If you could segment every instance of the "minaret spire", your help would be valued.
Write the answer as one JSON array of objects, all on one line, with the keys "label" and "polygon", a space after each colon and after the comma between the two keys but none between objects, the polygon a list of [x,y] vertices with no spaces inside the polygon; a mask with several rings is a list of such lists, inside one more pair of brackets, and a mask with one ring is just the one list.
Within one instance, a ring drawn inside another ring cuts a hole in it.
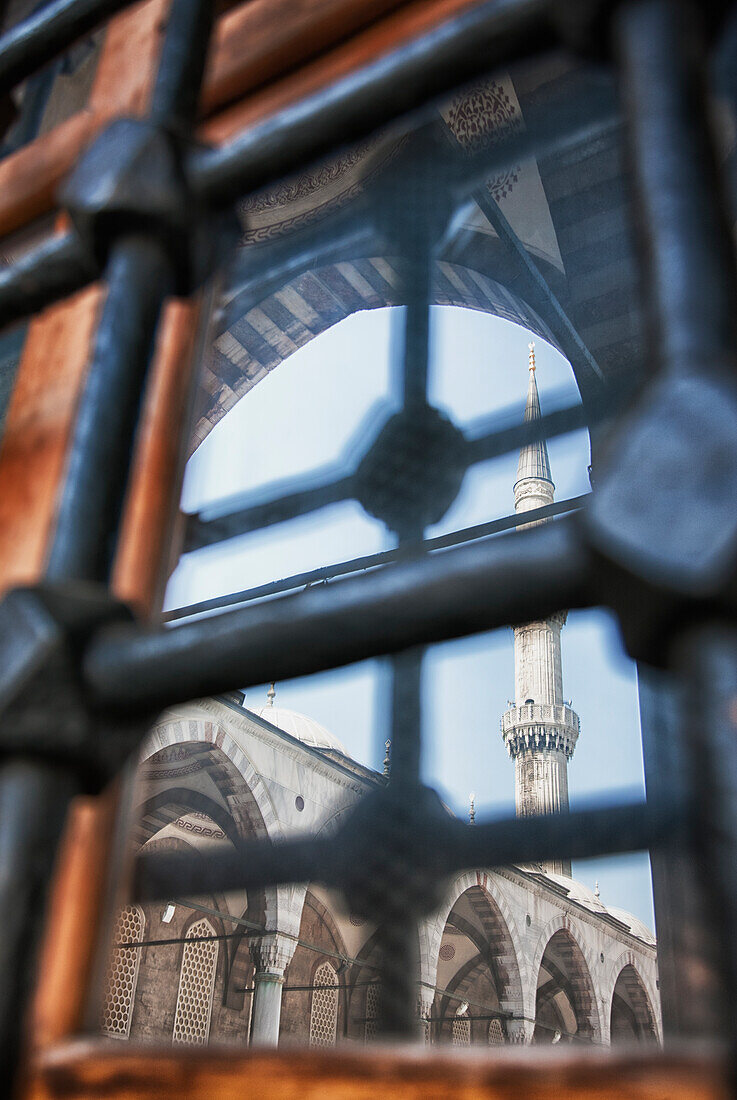
[{"label": "minaret spire", "polygon": [[[540,440],[526,445],[520,451],[515,488],[515,505],[518,503],[517,486],[522,486],[521,493],[530,487],[521,485],[531,478],[549,483],[549,489],[544,488],[544,494],[550,497],[552,503],[554,490],[546,441]],[[542,419],[536,377],[535,344],[529,343],[529,382],[523,421],[527,423]],[[517,511],[529,509],[517,507]],[[537,507],[536,503],[527,507]]]},{"label": "minaret spire", "polygon": [[[568,811],[568,786],[567,767],[579,734],[579,716],[563,701],[560,633],[567,614],[561,613],[546,620],[515,627],[515,703],[501,718],[502,735],[510,755],[515,762],[517,814],[522,815]],[[546,442],[540,439],[521,448],[514,491],[516,513],[522,513],[553,503],[555,486],[552,479]],[[524,419],[528,422],[541,419],[534,348],[532,342],[529,346],[529,380]],[[545,864],[542,869],[570,876],[571,870],[569,861],[557,860]],[[525,527],[550,521],[542,518],[520,526]]]}]

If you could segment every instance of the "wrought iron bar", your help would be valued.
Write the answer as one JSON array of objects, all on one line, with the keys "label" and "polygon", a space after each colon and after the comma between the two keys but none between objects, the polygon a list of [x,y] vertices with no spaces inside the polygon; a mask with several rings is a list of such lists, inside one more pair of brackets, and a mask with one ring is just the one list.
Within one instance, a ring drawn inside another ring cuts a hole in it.
[{"label": "wrought iron bar", "polygon": [[22,257],[10,266],[0,270],[0,328],[31,315],[67,295],[81,289],[97,277],[97,272],[75,233],[66,233],[51,238]]},{"label": "wrought iron bar", "polygon": [[173,291],[174,279],[171,264],[160,244],[155,239],[139,236],[124,240],[115,246],[106,270],[108,292],[96,337],[93,358],[77,414],[51,551],[46,570],[48,579],[106,581],[110,570],[143,388],[153,349],[154,337],[165,297]]},{"label": "wrought iron bar", "polygon": [[558,610],[588,606],[604,601],[594,566],[568,518],[557,523],[424,557],[420,560],[393,564],[376,573],[312,590],[308,599],[297,593],[172,628],[146,630],[122,626],[101,629],[85,654],[83,678],[96,705],[120,707],[122,712],[150,711],[177,702],[229,691],[237,684],[244,686],[316,672],[417,645],[458,637],[516,622],[546,617]]},{"label": "wrought iron bar", "polygon": [[[337,465],[306,477],[303,487],[281,493],[274,487],[233,499],[227,499],[188,516],[184,553],[191,552],[272,525],[290,520],[354,496],[358,490],[354,471],[343,477],[338,476]],[[499,427],[511,415],[507,413],[496,414],[468,427],[465,446],[466,465],[488,461],[535,441],[551,438],[588,427],[611,416],[621,403],[624,394],[608,390],[592,398],[586,407],[578,404],[544,414],[540,419]]]},{"label": "wrought iron bar", "polygon": [[62,832],[68,804],[79,791],[79,783],[71,773],[50,763],[44,765],[37,761],[9,760],[0,765],[0,898],[4,914],[4,933],[0,941],[0,1066],[5,1082],[12,1079],[20,1052],[22,1027],[25,1021],[22,1006],[28,1005],[37,973],[36,949],[42,932],[47,894],[54,868],[57,841]]},{"label": "wrought iron bar", "polygon": [[[438,159],[435,170],[438,186],[444,185],[460,198],[482,183],[486,177],[525,157],[566,148],[609,131],[616,123],[610,98],[593,95],[583,103],[571,104],[568,110],[560,110],[522,133],[510,127],[508,133],[497,133],[492,147],[467,154],[451,150]],[[0,285],[0,325],[8,325],[74,292],[98,277],[75,234],[71,233],[65,246],[60,243],[48,253],[46,244],[34,250],[2,273]],[[302,236],[297,231],[265,249],[247,249],[250,276],[256,277],[253,291],[245,290],[222,313],[221,319],[216,321],[219,331],[224,331],[248,309],[287,279],[315,266],[310,241],[322,241],[314,246],[331,254],[352,242],[349,255],[355,259],[357,242],[366,238],[366,225],[343,235],[332,219],[328,228],[311,227],[301,246]],[[270,151],[276,127],[272,120],[264,123],[252,137],[255,161]],[[281,151],[286,171],[304,170],[306,165],[296,157],[289,129],[285,128]],[[264,168],[264,174],[252,185],[255,190],[264,187],[281,177]],[[188,166],[189,177],[196,183],[202,166],[196,155]],[[227,146],[211,153],[226,158],[241,154]],[[245,181],[242,187],[234,187],[230,202],[248,192]],[[38,288],[26,299],[19,291],[24,282],[31,291],[31,284]],[[346,213],[347,222],[357,215],[352,207]],[[299,254],[290,255],[292,240]],[[338,238],[331,244],[333,231]],[[48,262],[51,271],[43,270]]]},{"label": "wrought iron bar", "polygon": [[620,62],[621,90],[633,163],[639,243],[647,277],[645,283],[649,312],[651,360],[677,368],[697,364],[719,366],[735,347],[735,265],[729,225],[715,153],[706,90],[706,54],[696,6],[659,0],[646,0],[642,3],[620,5],[615,14],[615,40]]},{"label": "wrought iron bar", "polygon": [[[121,505],[132,457],[132,443],[155,332],[162,305],[174,282],[172,264],[164,247],[155,236],[142,236],[122,230],[112,244],[106,267],[108,294],[96,337],[94,353],[76,417],[46,576],[60,582],[88,580],[105,582],[108,578]],[[16,1072],[22,1026],[26,1019],[31,975],[35,975],[36,956],[56,852],[68,804],[86,787],[89,764],[82,751],[78,762],[53,763],[42,760],[9,759],[0,772],[0,844],[3,872],[1,885],[9,916],[0,953],[0,1047],[6,1083]],[[208,40],[201,21],[192,18],[191,0],[174,0],[153,97],[158,104],[157,124],[180,122],[177,104],[198,91]],[[77,644],[67,622],[66,645],[71,651]],[[55,729],[55,716],[49,711],[48,726]],[[198,0],[208,10],[209,0]],[[63,684],[72,695],[72,684]]]},{"label": "wrought iron bar", "polygon": [[196,193],[209,203],[225,205],[312,162],[370,135],[383,125],[429,103],[463,83],[485,75],[498,64],[507,65],[555,46],[557,38],[551,19],[551,0],[492,0],[447,21],[430,32],[327,87],[246,132],[221,149],[203,151],[193,155],[190,168]]},{"label": "wrought iron bar", "polygon": [[267,490],[256,495],[256,501],[238,507],[238,500],[228,500],[205,508],[195,515],[188,517],[183,553],[186,553],[301,516],[350,498],[354,495],[354,479],[352,474],[341,478],[332,466],[328,471],[312,474],[301,487],[291,492],[269,494]]},{"label": "wrought iron bar", "polygon": [[65,50],[81,37],[92,31],[110,17],[131,4],[134,0],[51,0],[5,33],[0,39],[0,92],[7,91]]},{"label": "wrought iron bar", "polygon": [[[296,589],[303,589],[351,574],[377,568],[408,557],[407,549],[394,549],[307,571],[241,591],[213,598],[165,612],[161,615],[162,622],[171,622],[191,617],[222,608],[229,607],[280,594]],[[496,535],[526,524],[566,514],[583,508],[590,494],[583,495],[530,510],[523,514],[515,513],[502,518],[471,526],[448,534],[426,539],[416,547],[410,547],[409,552],[414,554],[434,552]]]},{"label": "wrought iron bar", "polygon": [[[448,875],[467,868],[492,868],[562,858],[578,859],[649,849],[685,833],[691,821],[686,807],[671,799],[664,804],[636,801],[557,814],[503,818],[469,826],[449,816],[439,826],[435,822],[425,841],[432,867],[423,869],[426,875]],[[198,860],[185,852],[140,853],[137,859],[133,895],[136,901],[158,901],[178,894],[184,896],[310,880],[339,889],[356,871],[345,866],[354,849],[342,843],[342,832],[329,840],[309,837],[277,842],[258,840],[244,842],[238,851],[211,852],[207,861]],[[412,872],[421,876],[423,868],[417,866]]]}]

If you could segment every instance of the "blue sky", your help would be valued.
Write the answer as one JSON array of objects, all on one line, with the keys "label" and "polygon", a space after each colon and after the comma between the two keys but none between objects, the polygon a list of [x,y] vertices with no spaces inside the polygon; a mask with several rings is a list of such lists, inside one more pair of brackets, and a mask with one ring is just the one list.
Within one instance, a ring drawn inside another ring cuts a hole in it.
[{"label": "blue sky", "polygon": [[[262,381],[222,420],[189,461],[182,504],[187,511],[337,462],[361,433],[361,425],[377,403],[393,401],[392,347],[400,309],[356,313],[299,350]],[[466,814],[470,791],[476,794],[477,819],[514,810],[514,772],[499,734],[499,717],[514,694],[513,634],[506,629],[434,647],[426,657],[423,681],[424,777],[457,813]],[[622,651],[615,622],[603,611],[572,612],[563,633],[564,696],[571,699],[581,718],[581,734],[569,771],[571,805],[643,791],[643,779],[635,668]],[[351,502],[184,557],[171,580],[165,605],[175,607],[391,546],[386,530]],[[529,334],[518,326],[483,313],[450,307],[433,307],[431,396],[461,427],[476,418],[516,406],[521,416],[526,390]],[[277,702],[310,715],[332,731],[356,759],[379,769],[387,727],[385,663],[376,661],[277,685]],[[470,469],[455,504],[428,536],[511,513],[517,453]],[[649,864],[646,854],[574,863],[574,876],[591,887],[599,880],[602,902],[628,909],[653,927]],[[579,432],[548,443],[557,501],[588,490],[588,434]],[[579,396],[569,364],[556,350],[536,337],[537,376],[542,409]],[[247,705],[265,702],[265,684],[248,690]]]}]

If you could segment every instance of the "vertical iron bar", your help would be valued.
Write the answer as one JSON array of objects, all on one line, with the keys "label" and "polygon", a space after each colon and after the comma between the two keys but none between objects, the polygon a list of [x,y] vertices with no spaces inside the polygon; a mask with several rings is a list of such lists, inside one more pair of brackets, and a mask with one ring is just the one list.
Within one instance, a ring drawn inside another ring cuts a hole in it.
[{"label": "vertical iron bar", "polygon": [[[120,237],[113,247],[105,270],[108,292],[96,336],[94,352],[77,413],[46,576],[58,581],[85,580],[107,583],[132,456],[132,446],[161,309],[175,282],[172,264],[158,240],[134,235]],[[56,852],[69,803],[81,789],[80,775],[74,767],[50,766],[41,761],[12,760],[0,769],[0,899],[6,919],[0,952],[0,1047],[5,1082],[14,1077],[31,986],[26,975],[33,974]],[[184,127],[193,119],[209,38],[211,0],[174,0],[154,94],[154,116],[159,126]]]},{"label": "vertical iron bar", "polygon": [[[383,910],[377,929],[376,940],[381,962],[381,996],[378,1023],[378,1032],[390,1038],[415,1039],[419,1032],[418,993],[418,916],[408,887],[412,872],[405,854],[411,850],[413,823],[411,817],[412,801],[419,797],[422,729],[421,714],[421,679],[424,648],[417,647],[391,657],[391,768],[389,785],[392,796],[391,808],[397,852],[387,852],[388,862]],[[431,287],[432,271],[429,245],[430,225],[424,222],[408,227],[408,253],[401,266],[405,303],[401,371],[403,405],[405,412],[421,414],[427,403]],[[409,518],[396,532],[398,549],[423,542],[423,525]],[[424,177],[417,191],[424,195],[428,184],[428,165],[424,163],[419,166]],[[413,213],[417,220],[430,213],[421,209]]]},{"label": "vertical iron bar", "polygon": [[[707,61],[697,5],[669,0],[644,0],[621,5],[614,14],[613,29],[632,165],[639,246],[644,265],[650,361],[673,377],[686,372],[693,376],[734,369],[736,277],[731,233],[722,196],[706,94]],[[696,634],[682,644],[680,670],[693,687],[688,714],[660,691],[645,709],[643,732],[649,794],[672,795],[667,781],[686,787],[696,818],[695,833],[680,852],[666,848],[654,856],[656,923],[663,936],[664,1019],[669,1030],[690,1026],[704,1000],[715,1004],[718,1022],[732,1019],[717,986],[725,972],[736,975],[734,944],[725,942],[716,967],[709,942],[709,924],[737,899],[730,897],[735,875],[719,856],[720,843],[713,827],[715,816],[732,828],[726,803],[733,756],[729,750],[721,764],[711,752],[717,739],[727,743],[719,715],[729,676],[720,684],[715,665],[697,651]],[[698,885],[695,879],[707,863],[713,870]],[[701,637],[709,653],[709,632]]]},{"label": "vertical iron bar", "polygon": [[409,261],[401,265],[406,301],[404,320],[402,357],[402,390],[405,409],[417,408],[427,403],[430,314],[429,310],[431,269],[429,259],[423,255],[420,260]]},{"label": "vertical iron bar", "polygon": [[42,931],[48,887],[53,873],[57,844],[62,832],[68,804],[78,791],[78,784],[70,771],[34,760],[14,759],[0,766],[0,910],[3,914],[3,934],[0,940],[0,1070],[6,1088],[13,1079],[21,1050],[22,1031],[36,976],[36,949]]},{"label": "vertical iron bar", "polygon": [[614,38],[620,64],[620,82],[634,177],[634,197],[640,250],[644,259],[648,307],[650,361],[656,363],[660,360],[672,370],[699,364],[721,364],[735,345],[735,274],[731,231],[721,196],[705,88],[707,61],[695,5],[668,0],[647,0],[620,5],[614,16]]},{"label": "vertical iron bar", "polygon": [[[650,852],[657,939],[659,985],[665,1040],[687,1037],[711,1041],[723,1030],[724,1018],[719,1002],[719,961],[715,954],[715,938],[712,931],[714,913],[702,885],[700,870],[700,853],[692,829],[674,830]],[[644,768],[648,803],[655,805],[691,805],[696,811],[699,791],[695,789],[696,777],[691,767],[685,727],[685,692],[681,683],[663,672],[640,666],[638,672]]]},{"label": "vertical iron bar", "polygon": [[716,934],[715,954],[718,959],[720,984],[717,1006],[722,1032],[729,1039],[732,1057],[732,1085],[737,1084],[737,942],[734,937],[737,926],[737,712],[737,627],[713,622],[691,629],[679,640],[675,649],[675,664],[687,686],[686,717],[687,743],[697,796],[694,807],[696,844],[703,892],[709,903],[713,929]]},{"label": "vertical iron bar", "polygon": [[162,304],[174,285],[172,267],[156,240],[137,236],[122,239],[113,249],[106,271],[108,291],[97,333],[92,360],[76,418],[54,537],[46,571],[49,579],[107,581],[111,566],[116,532],[128,477],[128,472],[141,399]]},{"label": "vertical iron bar", "polygon": [[420,782],[421,723],[421,676],[424,648],[418,647],[399,653],[392,657],[391,739],[392,743],[390,785],[411,788]]},{"label": "vertical iron bar", "polygon": [[214,0],[173,0],[150,107],[150,120],[169,129],[189,135],[196,119],[201,87],[212,28]]}]

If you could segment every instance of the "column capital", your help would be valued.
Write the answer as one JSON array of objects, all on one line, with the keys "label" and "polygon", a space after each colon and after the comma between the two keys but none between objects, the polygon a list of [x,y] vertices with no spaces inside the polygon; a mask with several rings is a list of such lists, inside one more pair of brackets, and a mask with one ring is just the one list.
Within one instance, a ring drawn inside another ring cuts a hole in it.
[{"label": "column capital", "polygon": [[257,936],[249,937],[248,943],[249,951],[255,969],[254,981],[283,981],[285,972],[294,954],[296,947],[296,940],[292,937],[276,931]]}]

